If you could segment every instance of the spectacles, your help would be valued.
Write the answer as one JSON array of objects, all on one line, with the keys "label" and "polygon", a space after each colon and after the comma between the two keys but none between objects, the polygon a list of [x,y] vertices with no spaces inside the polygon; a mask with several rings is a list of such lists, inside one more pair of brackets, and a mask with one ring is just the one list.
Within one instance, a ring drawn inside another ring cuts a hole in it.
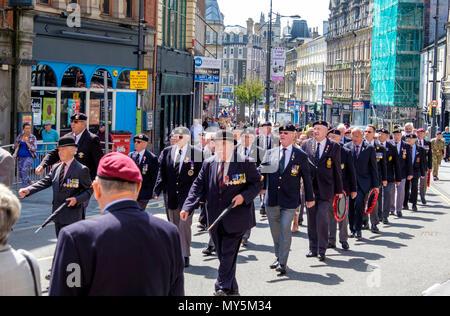
[{"label": "spectacles", "polygon": [[374,132],[370,131],[365,131],[365,133],[372,134]]},{"label": "spectacles", "polygon": [[177,139],[181,140],[185,137],[181,136],[171,136],[171,139]]},{"label": "spectacles", "polygon": [[136,140],[133,142],[138,144],[145,143],[143,141]]}]

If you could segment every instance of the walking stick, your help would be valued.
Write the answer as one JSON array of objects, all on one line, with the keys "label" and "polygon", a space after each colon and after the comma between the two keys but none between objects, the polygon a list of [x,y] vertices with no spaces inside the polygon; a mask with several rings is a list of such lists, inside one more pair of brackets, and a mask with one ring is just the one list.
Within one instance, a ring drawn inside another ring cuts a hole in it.
[{"label": "walking stick", "polygon": [[65,201],[59,208],[48,217],[45,221],[35,232],[36,235],[38,233],[44,228],[59,215],[59,213],[71,202],[69,201]]},{"label": "walking stick", "polygon": [[219,222],[233,209],[234,205],[234,203],[231,203],[231,204],[228,208],[224,210],[214,222],[208,229],[208,231],[211,231],[217,224]]}]

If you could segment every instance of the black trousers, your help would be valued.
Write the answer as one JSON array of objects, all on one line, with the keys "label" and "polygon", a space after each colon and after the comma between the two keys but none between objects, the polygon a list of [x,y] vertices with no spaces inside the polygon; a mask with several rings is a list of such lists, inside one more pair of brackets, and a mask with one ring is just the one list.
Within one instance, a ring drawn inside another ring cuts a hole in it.
[{"label": "black trousers", "polygon": [[414,178],[406,182],[405,193],[405,197],[404,206],[407,207],[409,202],[410,203],[414,204],[412,205],[417,205],[419,186],[419,178]]},{"label": "black trousers", "polygon": [[57,239],[59,238],[59,234],[62,229],[67,226],[68,226],[70,225],[66,225],[55,223],[55,230]]},{"label": "black trousers", "polygon": [[201,208],[200,206],[201,212],[199,216],[199,223],[206,227],[207,225],[206,209],[206,205],[205,204],[201,204]]},{"label": "black trousers", "polygon": [[350,231],[353,233],[361,232],[362,228],[363,220],[364,209],[365,203],[367,196],[362,190],[358,190],[357,195],[357,196],[354,200],[350,199],[349,212],[349,217]]}]

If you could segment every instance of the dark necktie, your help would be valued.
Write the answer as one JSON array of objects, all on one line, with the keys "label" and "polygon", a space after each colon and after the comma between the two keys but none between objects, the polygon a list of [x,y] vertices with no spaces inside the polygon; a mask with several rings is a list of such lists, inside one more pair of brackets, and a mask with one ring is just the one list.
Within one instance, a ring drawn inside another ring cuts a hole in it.
[{"label": "dark necktie", "polygon": [[355,154],[358,159],[359,156],[359,146],[356,146],[356,149]]},{"label": "dark necktie", "polygon": [[248,155],[248,148],[245,148],[245,157],[249,156]]},{"label": "dark necktie", "polygon": [[135,158],[135,162],[137,166],[138,165],[139,167],[140,163],[140,155],[138,152]]},{"label": "dark necktie", "polygon": [[182,154],[182,150],[180,149],[177,156],[175,166],[175,170],[177,175],[179,175],[180,171],[179,172],[180,168]]},{"label": "dark necktie", "polygon": [[317,146],[316,152],[315,154],[315,158],[316,164],[319,162],[320,158],[320,145],[322,144],[318,143]]},{"label": "dark necktie", "polygon": [[281,174],[283,173],[285,168],[286,154],[287,148],[283,148],[282,151],[282,157],[280,158],[279,167],[279,173]]},{"label": "dark necktie", "polygon": [[59,179],[59,184],[60,188],[62,188],[64,183],[64,180],[65,176],[64,176],[66,164],[64,162],[61,166],[60,170]]},{"label": "dark necktie", "polygon": [[219,168],[218,175],[217,179],[219,187],[219,194],[222,194],[222,192],[224,184],[224,168],[225,164],[224,162],[220,162]]}]

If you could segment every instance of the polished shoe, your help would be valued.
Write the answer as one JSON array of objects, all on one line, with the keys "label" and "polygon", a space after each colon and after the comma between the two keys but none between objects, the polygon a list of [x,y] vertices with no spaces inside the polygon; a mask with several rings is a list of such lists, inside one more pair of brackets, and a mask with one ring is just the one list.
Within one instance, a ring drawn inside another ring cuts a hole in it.
[{"label": "polished shoe", "polygon": [[349,242],[341,242],[342,248],[345,250],[349,250],[350,248],[349,244],[347,243]]},{"label": "polished shoe", "polygon": [[208,247],[202,250],[202,254],[206,256],[208,256],[212,255],[213,252],[215,252],[215,247],[211,246],[208,246]]},{"label": "polished shoe", "polygon": [[198,224],[197,227],[199,230],[199,232],[202,232],[207,230],[207,227],[206,226],[202,224]]},{"label": "polished shoe", "polygon": [[280,266],[278,259],[274,262],[274,263],[270,265],[270,269],[274,269],[278,268],[279,264]]},{"label": "polished shoe", "polygon": [[188,268],[190,266],[190,262],[189,257],[185,257],[184,260],[185,264],[184,265],[185,268]]},{"label": "polished shoe", "polygon": [[330,249],[335,249],[336,247],[336,245],[331,243],[329,243],[327,248]]},{"label": "polished shoe", "polygon": [[320,262],[324,262],[326,258],[325,254],[320,254],[318,257],[318,258]]},{"label": "polished shoe", "polygon": [[402,212],[397,212],[397,217],[402,218],[403,217]]},{"label": "polished shoe", "polygon": [[266,216],[266,212],[265,209],[261,208],[260,211],[260,215],[265,216]]},{"label": "polished shoe", "polygon": [[360,231],[356,233],[356,237],[357,241],[362,241],[362,234]]},{"label": "polished shoe", "polygon": [[418,212],[418,210],[417,205],[413,205],[412,210],[414,212]]},{"label": "polished shoe", "polygon": [[394,210],[393,212],[392,210],[390,213],[391,216],[394,216],[395,214]]},{"label": "polished shoe", "polygon": [[286,274],[287,270],[286,271],[287,267],[286,265],[281,265],[281,264],[277,267],[276,271],[279,272],[278,276],[281,276]]},{"label": "polished shoe", "polygon": [[423,205],[427,205],[427,202],[425,198],[421,198],[421,201]]},{"label": "polished shoe", "polygon": [[224,290],[222,289],[218,289],[220,290],[216,290],[214,293],[214,296],[223,297],[228,296],[229,291]]},{"label": "polished shoe", "polygon": [[309,252],[306,256],[307,258],[311,258],[319,256],[316,254],[318,253]]},{"label": "polished shoe", "polygon": [[388,225],[389,223],[388,219],[384,219],[383,222],[383,224]]},{"label": "polished shoe", "polygon": [[241,244],[243,247],[247,247],[248,243],[248,239],[244,238],[244,240],[243,238]]},{"label": "polished shoe", "polygon": [[377,234],[381,234],[380,230],[376,227],[378,226],[372,226],[371,231],[372,233]]},{"label": "polished shoe", "polygon": [[349,238],[354,239],[352,238],[356,238],[356,237],[355,233],[352,232],[349,236]]},{"label": "polished shoe", "polygon": [[366,223],[364,225],[363,223],[362,230],[369,230],[369,225],[370,224]]}]

